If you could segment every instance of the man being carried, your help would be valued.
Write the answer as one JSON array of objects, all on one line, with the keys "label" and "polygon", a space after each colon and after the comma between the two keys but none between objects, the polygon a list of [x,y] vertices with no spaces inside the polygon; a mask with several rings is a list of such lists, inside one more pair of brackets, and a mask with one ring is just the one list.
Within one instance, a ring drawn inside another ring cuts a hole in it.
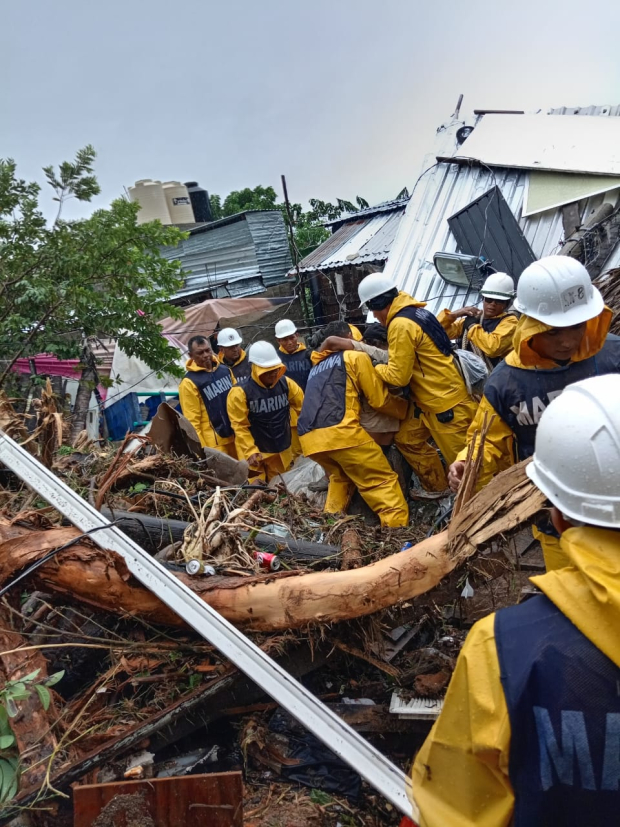
[{"label": "man being carried", "polygon": [[469,306],[456,311],[443,310],[439,313],[438,320],[451,340],[457,340],[462,349],[471,351],[483,358],[491,370],[512,350],[512,340],[518,319],[516,314],[507,311],[514,297],[514,283],[511,277],[504,273],[495,273],[488,277],[480,291],[483,298],[483,307]]},{"label": "man being carried", "polygon": [[293,461],[291,446],[291,415],[300,413],[303,400],[303,391],[295,382],[285,376],[285,368],[272,344],[259,340],[250,347],[248,356],[251,366],[251,378],[243,385],[236,385],[228,396],[228,412],[235,435],[235,440],[238,457],[248,462],[253,478],[268,481],[287,470]]},{"label": "man being carried", "polygon": [[606,827],[617,823],[620,810],[620,642],[620,376],[593,377],[569,386],[542,414],[535,437],[535,457],[525,470],[532,481],[551,501],[553,522],[561,536],[560,544],[568,565],[561,569],[531,579],[542,594],[488,616],[474,625],[460,654],[440,716],[416,758],[413,770],[413,796],[421,811],[420,827],[544,827]]},{"label": "man being carried", "polygon": [[236,459],[234,435],[228,415],[226,405],[228,395],[235,381],[229,368],[220,364],[214,355],[209,341],[203,336],[194,336],[189,340],[186,367],[187,372],[179,387],[179,400],[183,414],[194,427],[199,437],[201,446],[219,450]]},{"label": "man being carried", "polygon": [[[586,268],[578,261],[567,256],[550,256],[533,263],[523,271],[518,284],[515,306],[522,315],[513,338],[514,350],[495,369],[487,381],[478,412],[469,430],[468,441],[481,429],[485,413],[488,419],[494,417],[487,434],[479,482],[480,487],[488,483],[494,474],[533,454],[536,429],[542,413],[552,399],[559,395],[568,384],[594,375],[620,372],[620,338],[607,335],[613,314],[605,306],[600,292],[592,284]],[[547,569],[562,566],[563,560],[552,527],[543,523],[533,533],[541,541]],[[458,490],[463,472],[467,450],[466,446],[449,469],[449,480],[452,490]]]},{"label": "man being carried", "polygon": [[[299,436],[304,455],[310,457],[322,466],[329,477],[328,495],[324,510],[329,513],[345,512],[356,486],[370,508],[378,514],[382,526],[392,527],[407,525],[408,509],[395,472],[391,468],[381,449],[360,424],[361,396],[375,409],[400,419],[406,414],[407,404],[403,399],[392,397],[376,375],[369,357],[364,353],[348,350],[336,352],[322,350],[312,353],[313,368],[308,380],[302,411],[298,423]],[[339,323],[332,323],[325,328],[325,336],[343,336],[343,326]]]},{"label": "man being carried", "polygon": [[217,342],[219,349],[219,354],[222,364],[230,368],[236,380],[237,384],[244,385],[249,379],[251,375],[251,368],[246,351],[242,349],[242,339],[238,331],[232,328],[225,328],[218,332]]},{"label": "man being carried", "polygon": [[[329,326],[331,330],[338,330],[337,334],[332,334],[323,342],[322,349],[331,351],[344,350],[354,350],[367,353],[370,357],[374,365],[388,363],[387,331],[382,325],[375,323],[368,325],[361,341],[354,339],[349,326],[346,322],[334,322]],[[361,402],[361,410],[360,421],[362,426],[380,446],[387,449],[392,444],[400,426],[400,420],[394,417],[377,411],[363,398]],[[400,389],[390,389],[397,396]]]},{"label": "man being carried", "polygon": [[452,353],[452,344],[436,317],[424,309],[425,303],[416,300],[406,293],[398,291],[392,279],[379,272],[363,278],[358,287],[360,300],[388,330],[388,364],[376,366],[375,370],[385,384],[397,387],[410,386],[411,398],[409,412],[396,436],[396,445],[414,471],[427,491],[442,492],[447,488],[446,474],[438,454],[428,441],[431,436],[448,464],[454,461],[465,442],[467,430],[477,407],[469,395]]}]

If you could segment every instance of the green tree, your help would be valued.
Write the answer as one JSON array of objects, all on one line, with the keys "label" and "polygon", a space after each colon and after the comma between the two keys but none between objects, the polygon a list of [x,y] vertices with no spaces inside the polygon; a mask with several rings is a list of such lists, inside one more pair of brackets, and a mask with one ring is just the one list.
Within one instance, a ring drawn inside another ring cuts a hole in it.
[{"label": "green tree", "polygon": [[223,217],[222,210],[221,197],[216,194],[211,194],[209,197],[211,209],[212,219],[217,220]]},{"label": "green tree", "polygon": [[259,185],[252,189],[248,188],[238,191],[232,191],[225,199],[222,206],[222,217],[233,215],[248,210],[265,210],[280,209],[283,205],[276,204],[278,196],[276,192],[272,186],[264,187]]},{"label": "green tree", "polygon": [[57,171],[47,166],[44,171],[58,203],[58,215],[50,227],[39,208],[40,186],[17,178],[15,161],[0,159],[0,388],[6,382],[17,358],[43,352],[54,353],[60,358],[82,358],[84,369],[74,413],[73,433],[84,426],[90,394],[95,377],[89,341],[101,337],[113,337],[128,355],[140,357],[151,369],[177,372],[173,362],[180,355],[162,336],[158,321],[166,315],[179,318],[183,312],[167,303],[171,294],[183,284],[180,263],[165,259],[160,252],[161,246],[176,246],[184,236],[176,227],[164,227],[158,222],[137,224],[139,205],[123,199],[114,200],[108,209],[98,209],[88,218],[71,222],[62,219],[63,206],[70,197],[87,202],[100,191],[94,172],[95,151],[90,145],[78,152],[74,162],[63,162]]}]

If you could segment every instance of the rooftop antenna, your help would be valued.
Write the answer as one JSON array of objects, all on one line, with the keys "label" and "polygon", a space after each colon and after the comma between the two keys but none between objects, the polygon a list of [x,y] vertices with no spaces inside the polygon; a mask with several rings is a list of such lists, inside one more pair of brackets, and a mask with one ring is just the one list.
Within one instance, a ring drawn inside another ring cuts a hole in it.
[{"label": "rooftop antenna", "polygon": [[459,117],[460,109],[462,104],[463,98],[463,94],[461,93],[458,99],[458,101],[454,112],[452,116],[453,119],[457,119]]}]

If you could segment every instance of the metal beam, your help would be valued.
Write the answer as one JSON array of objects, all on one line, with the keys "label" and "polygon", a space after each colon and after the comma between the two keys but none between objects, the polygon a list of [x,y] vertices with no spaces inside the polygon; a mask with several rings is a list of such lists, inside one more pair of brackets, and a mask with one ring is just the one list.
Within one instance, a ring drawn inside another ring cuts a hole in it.
[{"label": "metal beam", "polygon": [[9,437],[0,430],[0,461],[83,532],[109,525],[92,535],[92,540],[103,548],[113,550],[123,557],[130,572],[144,585],[232,662],[354,770],[401,812],[417,821],[420,813],[411,796],[411,781],[404,773],[327,707],[244,635],[119,529],[110,525],[106,518]]}]

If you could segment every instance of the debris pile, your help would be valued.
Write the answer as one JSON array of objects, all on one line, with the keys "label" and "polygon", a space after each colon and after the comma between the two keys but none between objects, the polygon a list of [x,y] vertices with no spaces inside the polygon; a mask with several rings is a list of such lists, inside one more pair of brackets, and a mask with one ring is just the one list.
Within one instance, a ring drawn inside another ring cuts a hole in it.
[{"label": "debris pile", "polygon": [[[432,720],[391,713],[396,689],[403,705],[413,698],[432,706],[444,693],[470,623],[497,608],[519,601],[530,571],[543,567],[526,526],[544,504],[517,465],[461,509],[446,531],[437,529],[435,506],[421,506],[414,526],[385,532],[358,516],[328,517],[303,494],[292,494],[281,481],[268,489],[230,481],[180,439],[170,453],[160,449],[157,437],[129,435],[117,449],[81,442],[79,449],[66,445],[67,431],[50,390],[42,396],[36,428],[31,435],[6,399],[0,401],[0,424],[67,484],[106,515],[197,594],[248,635],[275,660],[406,770]],[[300,726],[158,598],[134,579],[120,555],[97,546],[7,469],[0,469],[0,647],[0,825],[17,813],[17,806],[54,814],[55,823],[69,823],[71,785],[244,771],[245,819],[254,824],[398,824],[398,814],[354,773]]]}]

